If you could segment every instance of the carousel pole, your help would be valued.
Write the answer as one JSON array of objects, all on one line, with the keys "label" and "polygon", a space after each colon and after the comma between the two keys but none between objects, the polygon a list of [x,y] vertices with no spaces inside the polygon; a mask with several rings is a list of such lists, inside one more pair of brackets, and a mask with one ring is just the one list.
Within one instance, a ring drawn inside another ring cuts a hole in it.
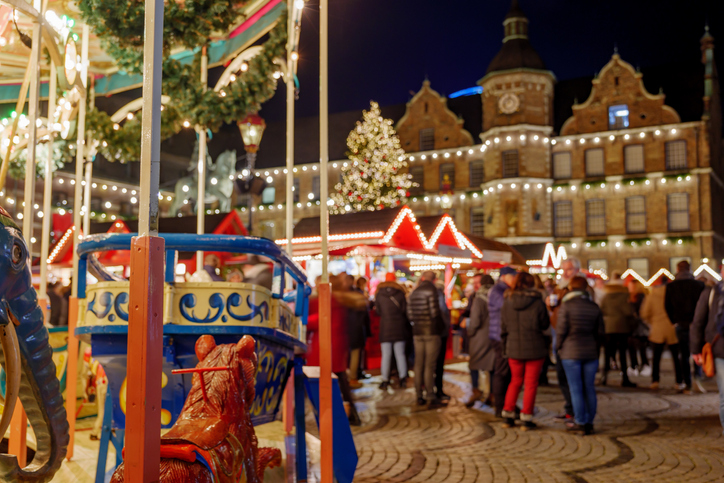
[{"label": "carousel pole", "polygon": [[[293,211],[294,207],[293,196],[294,135],[295,92],[294,77],[294,62],[292,57],[295,22],[294,7],[294,0],[287,0],[288,17],[287,32],[288,39],[287,48],[287,60],[285,81],[286,85],[286,165],[287,169],[286,186],[286,217],[285,230],[287,241],[286,251],[289,257],[293,257]],[[284,399],[284,428],[287,435],[291,434],[294,423],[293,405],[294,401],[294,380],[292,376],[285,392]],[[291,287],[291,283],[286,283],[285,287]]]},{"label": "carousel pole", "polygon": [[[205,231],[205,193],[206,171],[207,143],[207,132],[205,126],[195,126],[199,137],[199,147],[197,193],[197,235],[203,235]],[[207,48],[205,45],[202,50],[200,81],[205,91],[207,86],[208,66]],[[196,271],[203,269],[204,251],[196,251]]]},{"label": "carousel pole", "polygon": [[48,152],[45,169],[44,180],[43,211],[44,215],[42,223],[41,248],[40,259],[40,284],[39,299],[44,310],[45,322],[48,323],[47,298],[48,266],[48,259],[50,240],[51,204],[53,176],[53,167],[54,163],[53,154],[54,137],[53,130],[53,120],[56,103],[57,76],[56,71],[55,64],[51,59],[50,68],[49,93],[47,122],[48,130]]},{"label": "carousel pole", "polygon": [[[83,210],[84,211],[83,218],[83,233],[89,235],[90,233],[90,215],[92,200],[92,194],[91,189],[92,187],[93,159],[84,159],[85,180]],[[94,82],[91,78],[90,96],[89,101],[90,107],[92,110],[95,106]],[[86,140],[84,140],[84,147],[87,140],[90,145],[90,137]]]},{"label": "carousel pole", "polygon": [[332,397],[332,356],[331,333],[331,288],[328,271],[329,258],[328,245],[328,208],[327,204],[328,192],[328,53],[328,0],[320,0],[320,120],[320,232],[321,238],[322,272],[319,294],[319,341],[320,363],[320,406],[321,476],[321,483],[332,483],[334,479],[333,472],[333,420]]},{"label": "carousel pole", "polygon": [[160,472],[161,392],[162,382],[164,262],[165,248],[164,239],[158,236],[158,203],[160,163],[162,52],[164,0],[145,0],[143,88],[143,108],[140,169],[139,235],[132,240],[127,361],[127,379],[135,382],[129,385],[127,391],[126,444],[124,481],[143,483],[159,482]]},{"label": "carousel pole", "polygon": [[[24,190],[23,233],[30,257],[32,258],[33,232],[34,223],[33,210],[35,189],[35,164],[37,140],[37,121],[39,108],[40,70],[41,38],[41,20],[37,18],[33,20],[31,53],[29,58],[30,80],[29,105],[28,104],[29,135],[27,147],[26,172]],[[18,404],[15,408],[11,421],[9,447],[10,453],[16,455],[20,466],[24,467],[27,463],[26,458],[27,416],[21,404]],[[42,16],[41,4],[40,0],[35,0],[34,6]],[[21,115],[18,111],[16,119]]]},{"label": "carousel pole", "polygon": [[[68,461],[72,458],[74,450],[74,443],[76,404],[77,393],[76,389],[77,379],[78,348],[79,342],[74,333],[78,318],[78,282],[79,260],[77,248],[82,238],[81,229],[82,188],[85,142],[86,94],[84,94],[79,105],[77,128],[75,185],[73,211],[74,228],[73,261],[73,277],[68,319],[68,348],[66,396],[66,408],[70,432],[70,441],[67,454]],[[88,59],[88,52],[90,29],[85,24],[82,29],[81,64],[80,79],[84,87],[87,87]]]}]

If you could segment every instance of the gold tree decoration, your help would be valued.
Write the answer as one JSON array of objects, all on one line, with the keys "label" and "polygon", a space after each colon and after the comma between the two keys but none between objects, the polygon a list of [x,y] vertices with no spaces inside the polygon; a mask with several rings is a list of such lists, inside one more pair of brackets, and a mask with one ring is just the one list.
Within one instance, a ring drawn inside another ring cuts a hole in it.
[{"label": "gold tree decoration", "polygon": [[347,140],[349,163],[342,167],[342,182],[335,185],[336,192],[331,195],[328,203],[331,214],[337,214],[361,211],[371,211],[395,207],[405,204],[410,194],[409,189],[416,185],[411,180],[411,175],[402,171],[408,166],[398,137],[394,129],[392,120],[383,118],[378,104],[372,100],[369,110],[363,111],[363,120],[357,122],[356,126],[349,134]]}]

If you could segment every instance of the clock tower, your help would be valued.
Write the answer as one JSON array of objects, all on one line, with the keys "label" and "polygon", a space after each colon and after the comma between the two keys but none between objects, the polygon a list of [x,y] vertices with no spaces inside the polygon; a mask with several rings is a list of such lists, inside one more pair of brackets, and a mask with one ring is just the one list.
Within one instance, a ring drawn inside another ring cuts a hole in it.
[{"label": "clock tower", "polygon": [[485,208],[485,234],[515,246],[537,244],[551,240],[551,210],[549,190],[552,184],[550,173],[550,138],[553,128],[553,88],[555,79],[531,44],[528,38],[528,21],[517,0],[513,0],[510,9],[503,22],[504,30],[503,45],[488,67],[485,76],[477,83],[482,86],[483,130],[482,135],[485,180],[482,186]]}]

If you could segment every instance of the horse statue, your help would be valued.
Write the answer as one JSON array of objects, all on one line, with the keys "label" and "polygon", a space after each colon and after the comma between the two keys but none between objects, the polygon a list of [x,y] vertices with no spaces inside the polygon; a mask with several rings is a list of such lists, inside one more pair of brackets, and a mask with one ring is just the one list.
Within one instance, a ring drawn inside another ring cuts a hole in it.
[{"label": "horse statue", "polygon": [[[206,167],[205,198],[203,206],[218,201],[220,211],[225,213],[231,211],[231,198],[234,188],[234,180],[236,169],[236,150],[227,150],[220,154],[215,163],[212,162],[212,158],[207,153],[206,160]],[[194,203],[194,214],[198,209],[198,142],[197,142],[189,164],[188,170],[191,174],[178,180],[175,186],[175,195],[173,203],[169,211],[170,216],[176,216],[187,200]]]},{"label": "horse statue", "polygon": [[0,342],[2,349],[0,360],[6,374],[6,386],[2,417],[0,421],[0,435],[4,435],[9,425],[18,397],[33,428],[37,443],[37,449],[31,464],[25,468],[20,468],[15,456],[0,453],[0,482],[47,482],[53,479],[65,456],[69,442],[69,428],[61,391],[52,357],[52,348],[49,342],[49,334],[44,325],[43,313],[38,304],[36,292],[32,285],[31,262],[30,255],[20,230],[10,215],[0,206]]},{"label": "horse statue", "polygon": [[[255,395],[255,377],[257,369],[257,359],[254,339],[247,334],[236,344],[217,345],[211,335],[203,335],[195,343],[195,352],[200,362],[195,369],[185,371],[194,371],[192,386],[179,418],[173,426],[161,439],[161,455],[160,482],[219,483],[257,483],[262,481],[265,468],[278,466],[281,462],[281,451],[275,448],[259,448],[250,414]],[[124,465],[120,464],[113,475],[110,483],[120,483],[124,481]]]}]

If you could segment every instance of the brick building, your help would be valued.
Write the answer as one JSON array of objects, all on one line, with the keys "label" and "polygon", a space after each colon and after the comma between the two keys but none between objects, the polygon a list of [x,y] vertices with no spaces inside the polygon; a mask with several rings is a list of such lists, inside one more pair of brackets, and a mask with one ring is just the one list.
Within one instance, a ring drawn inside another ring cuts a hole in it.
[{"label": "brick building", "polygon": [[[611,272],[631,268],[647,279],[661,268],[671,269],[680,259],[689,259],[695,268],[706,260],[714,268],[724,255],[724,221],[711,214],[724,207],[724,169],[721,152],[722,132],[719,87],[713,56],[714,41],[707,31],[701,40],[701,62],[693,56],[683,69],[652,69],[639,72],[616,53],[594,78],[557,82],[529,41],[527,19],[515,1],[504,21],[503,45],[480,81],[476,95],[447,99],[433,90],[428,80],[406,105],[383,108],[383,116],[397,120],[396,128],[408,157],[410,173],[419,185],[408,204],[421,216],[449,212],[462,231],[493,238],[517,247],[527,258],[541,258],[545,242],[561,244],[586,267]],[[295,219],[316,215],[318,208],[317,119],[297,120],[296,204]],[[258,164],[271,167],[261,173],[273,180],[262,200],[266,211],[259,211],[260,235],[283,238],[284,182],[280,165],[283,161],[283,144],[270,141],[284,133],[281,125],[262,142]],[[330,186],[336,181],[344,156],[346,135],[362,114],[358,112],[333,114],[330,120]],[[663,92],[650,93],[665,86],[675,94],[669,104]]]}]

